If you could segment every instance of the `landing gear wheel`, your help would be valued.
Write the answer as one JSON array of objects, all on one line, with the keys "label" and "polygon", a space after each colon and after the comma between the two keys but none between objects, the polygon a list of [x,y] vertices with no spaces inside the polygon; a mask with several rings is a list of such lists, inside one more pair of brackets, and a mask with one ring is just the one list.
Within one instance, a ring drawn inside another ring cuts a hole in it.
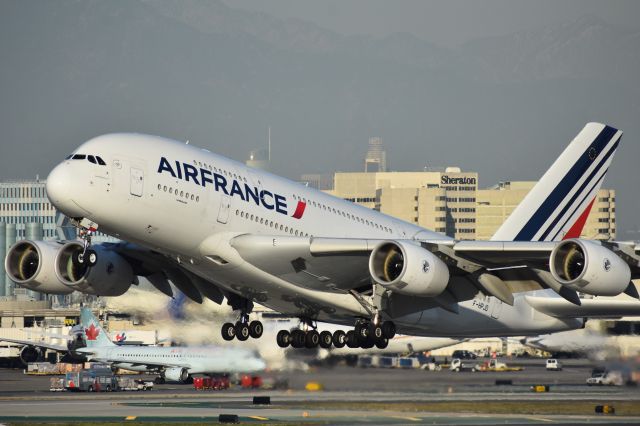
[{"label": "landing gear wheel", "polygon": [[395,324],[391,321],[384,321],[381,326],[384,338],[391,339],[395,336],[396,332],[396,329]]},{"label": "landing gear wheel", "polygon": [[385,349],[388,345],[389,340],[388,339],[383,337],[384,338],[378,339],[376,340],[375,345],[378,349]]},{"label": "landing gear wheel", "polygon": [[279,347],[284,348],[288,347],[291,343],[292,339],[291,334],[288,330],[281,330],[277,333],[276,340]]},{"label": "landing gear wheel", "polygon": [[98,258],[97,254],[94,250],[90,249],[88,250],[87,250],[84,256],[86,260],[87,265],[91,267],[95,266],[97,263]]},{"label": "landing gear wheel", "polygon": [[384,334],[381,326],[373,323],[372,322],[369,326],[369,330],[368,331],[370,336],[375,339],[378,340],[384,337]]},{"label": "landing gear wheel", "polygon": [[249,333],[252,338],[257,339],[261,337],[263,333],[263,326],[261,322],[259,321],[252,321],[249,325]]},{"label": "landing gear wheel", "polygon": [[357,336],[354,330],[349,330],[346,334],[346,345],[350,348],[358,348],[359,344]]},{"label": "landing gear wheel", "polygon": [[360,347],[364,349],[370,349],[374,347],[375,341],[370,337],[368,337],[365,339],[360,340]]},{"label": "landing gear wheel", "polygon": [[236,338],[240,341],[246,341],[249,337],[250,334],[248,325],[246,323],[238,322],[235,326]]},{"label": "landing gear wheel", "polygon": [[164,384],[165,382],[165,378],[161,376],[159,376],[155,378],[154,381],[155,384]]},{"label": "landing gear wheel", "polygon": [[236,335],[236,327],[231,323],[224,323],[221,329],[221,333],[224,340],[229,341],[233,340]]},{"label": "landing gear wheel", "polygon": [[315,330],[311,330],[306,333],[305,340],[305,347],[310,349],[315,348],[317,347],[320,341],[320,337],[319,333]]},{"label": "landing gear wheel", "polygon": [[332,340],[333,346],[337,348],[342,348],[345,346],[346,342],[346,336],[345,332],[341,330],[337,330],[337,331],[333,333]]},{"label": "landing gear wheel", "polygon": [[321,332],[319,336],[320,340],[319,344],[321,348],[328,349],[331,347],[332,343],[332,336],[330,332],[325,330]]},{"label": "landing gear wheel", "polygon": [[355,326],[354,331],[356,335],[359,340],[363,340],[365,339],[369,336],[369,332],[368,325],[365,323],[360,323]]},{"label": "landing gear wheel", "polygon": [[85,256],[82,250],[77,250],[72,256],[72,261],[73,265],[77,267],[86,265],[85,264]]},{"label": "landing gear wheel", "polygon": [[301,330],[297,329],[299,330],[293,330],[291,333],[291,343],[292,347],[297,348],[301,348],[305,346],[305,333]]}]

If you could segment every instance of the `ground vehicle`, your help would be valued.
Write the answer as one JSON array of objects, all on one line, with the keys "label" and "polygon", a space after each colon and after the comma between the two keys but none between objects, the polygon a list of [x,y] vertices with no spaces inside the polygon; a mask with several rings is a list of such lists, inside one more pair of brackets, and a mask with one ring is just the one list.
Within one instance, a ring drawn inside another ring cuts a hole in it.
[{"label": "ground vehicle", "polygon": [[120,390],[117,378],[113,372],[109,369],[99,368],[101,369],[92,369],[66,373],[65,377],[64,386],[68,391],[85,391],[92,392],[107,391],[107,392]]},{"label": "ground vehicle", "polygon": [[594,385],[599,385],[620,386],[624,384],[624,381],[621,372],[617,371],[606,371],[594,374],[586,380],[587,385],[591,386]]},{"label": "ground vehicle", "polygon": [[470,360],[478,358],[476,357],[478,356],[474,353],[466,350],[455,350],[452,355],[452,358],[456,358],[464,360],[464,359],[468,359]]},{"label": "ground vehicle", "polygon": [[547,359],[546,362],[546,370],[554,370],[558,371],[562,370],[562,364],[556,359]]},{"label": "ground vehicle", "polygon": [[479,367],[476,363],[468,363],[458,358],[454,358],[451,362],[449,369],[452,371],[460,372],[461,371],[471,371],[473,372],[478,371]]},{"label": "ground vehicle", "polygon": [[120,377],[118,381],[120,390],[126,390],[143,391],[152,390],[154,385],[153,381],[151,381],[140,379],[134,379],[130,378]]}]

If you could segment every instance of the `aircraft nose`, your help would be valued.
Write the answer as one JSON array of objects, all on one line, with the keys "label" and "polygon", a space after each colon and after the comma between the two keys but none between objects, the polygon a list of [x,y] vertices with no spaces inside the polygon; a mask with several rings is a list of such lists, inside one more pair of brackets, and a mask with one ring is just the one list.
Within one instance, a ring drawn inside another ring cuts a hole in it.
[{"label": "aircraft nose", "polygon": [[64,212],[65,208],[64,208],[71,200],[71,178],[72,180],[71,172],[65,164],[60,164],[53,169],[47,177],[46,186],[46,192],[49,199],[55,207]]}]

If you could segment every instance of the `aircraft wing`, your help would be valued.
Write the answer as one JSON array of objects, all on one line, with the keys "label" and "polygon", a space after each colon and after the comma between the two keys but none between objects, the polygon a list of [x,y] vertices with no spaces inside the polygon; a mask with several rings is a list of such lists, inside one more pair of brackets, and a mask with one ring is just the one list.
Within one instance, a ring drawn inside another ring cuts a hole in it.
[{"label": "aircraft wing", "polygon": [[636,299],[601,297],[596,297],[592,299],[581,299],[581,305],[577,306],[561,298],[555,298],[526,295],[525,299],[533,308],[548,315],[560,318],[580,318],[584,317],[595,318],[619,318],[625,316],[640,316],[640,304]]},{"label": "aircraft wing", "polygon": [[[513,304],[513,293],[550,288],[574,304],[579,304],[577,293],[564,287],[553,278],[549,271],[549,256],[559,242],[493,241],[455,241],[451,240],[425,241],[405,241],[411,244],[417,244],[437,255],[448,266],[452,279],[439,305],[470,298],[469,294],[479,291],[496,297],[508,304]],[[244,234],[233,238],[230,243],[245,261],[266,272],[307,289],[338,293],[371,288],[371,276],[369,270],[369,257],[376,246],[386,240],[339,238],[317,238]],[[602,243],[629,264],[633,278],[640,277],[640,258],[635,245],[620,243]]]},{"label": "aircraft wing", "polygon": [[26,340],[13,339],[7,338],[0,338],[0,342],[1,341],[27,346],[32,346],[37,347],[44,348],[61,352],[68,352],[68,348],[66,346],[60,345],[51,344],[43,342],[38,342]]}]

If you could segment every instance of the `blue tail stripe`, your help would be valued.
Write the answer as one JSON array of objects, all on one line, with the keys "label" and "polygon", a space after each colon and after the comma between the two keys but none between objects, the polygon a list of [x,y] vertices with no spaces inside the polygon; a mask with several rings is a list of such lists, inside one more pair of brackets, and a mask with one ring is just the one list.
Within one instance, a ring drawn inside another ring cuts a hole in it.
[{"label": "blue tail stripe", "polygon": [[574,209],[564,222],[563,224],[555,234],[552,240],[555,240],[562,231],[569,221],[588,198],[591,192],[604,178],[608,170],[608,168],[601,176],[585,194],[578,204],[576,204]]},{"label": "blue tail stripe", "polygon": [[540,229],[558,206],[580,179],[592,164],[593,160],[589,157],[589,153],[594,149],[597,154],[601,152],[611,140],[618,130],[606,125],[605,127],[562,179],[513,240],[518,241],[531,241],[535,235]]},{"label": "blue tail stripe", "polygon": [[[607,153],[601,160],[597,167],[593,170],[589,176],[575,193],[569,201],[548,227],[546,231],[541,235],[540,239],[544,240],[562,218],[564,215],[570,208],[575,206],[574,204],[577,198],[582,194],[584,189],[591,184],[593,179],[599,172],[617,148],[619,143],[619,138]],[[601,181],[604,175],[597,181]]]}]

